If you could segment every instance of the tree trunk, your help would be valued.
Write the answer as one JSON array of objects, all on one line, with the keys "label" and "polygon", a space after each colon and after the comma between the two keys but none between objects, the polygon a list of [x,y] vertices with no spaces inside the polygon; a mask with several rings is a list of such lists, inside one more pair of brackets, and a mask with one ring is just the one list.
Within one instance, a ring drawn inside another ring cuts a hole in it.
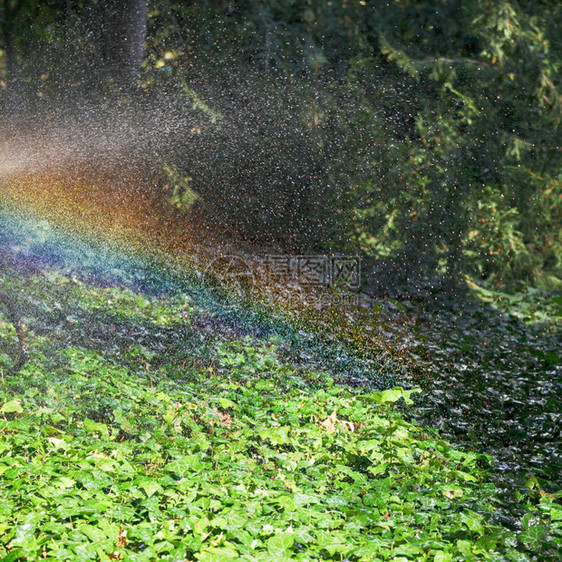
[{"label": "tree trunk", "polygon": [[9,85],[14,81],[17,67],[17,58],[14,38],[13,27],[6,22],[3,27],[3,34],[5,55],[6,83]]},{"label": "tree trunk", "polygon": [[118,2],[111,0],[103,0],[103,27],[101,35],[101,46],[102,54],[111,75],[119,84],[127,87],[133,86],[140,73],[144,52],[144,43],[146,39],[148,6],[146,0],[122,0]]}]

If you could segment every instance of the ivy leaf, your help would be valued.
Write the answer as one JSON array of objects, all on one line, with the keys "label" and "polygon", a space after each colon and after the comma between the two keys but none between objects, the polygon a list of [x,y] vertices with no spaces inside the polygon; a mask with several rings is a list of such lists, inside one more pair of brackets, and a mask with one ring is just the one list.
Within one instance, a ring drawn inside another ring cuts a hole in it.
[{"label": "ivy leaf", "polygon": [[461,513],[461,521],[467,526],[469,530],[479,533],[483,532],[482,518],[479,514],[474,512],[470,510],[467,510]]},{"label": "ivy leaf", "polygon": [[53,437],[48,437],[48,442],[56,449],[66,449],[67,447],[67,443],[62,439],[57,438]]},{"label": "ivy leaf", "polygon": [[1,412],[6,413],[22,413],[23,409],[19,398],[16,398],[4,404],[0,410]]},{"label": "ivy leaf", "polygon": [[156,481],[152,480],[144,480],[138,484],[140,488],[144,489],[144,490],[149,498],[153,496],[157,492],[162,491],[162,487]]},{"label": "ivy leaf", "polygon": [[452,553],[441,550],[434,552],[434,562],[451,562],[453,559]]},{"label": "ivy leaf", "polygon": [[268,548],[273,554],[280,555],[282,554],[293,546],[294,542],[293,535],[282,533],[271,536],[266,542],[268,547]]},{"label": "ivy leaf", "polygon": [[546,532],[546,528],[543,524],[539,524],[530,527],[519,535],[519,540],[529,548],[533,550],[538,550],[544,540]]}]

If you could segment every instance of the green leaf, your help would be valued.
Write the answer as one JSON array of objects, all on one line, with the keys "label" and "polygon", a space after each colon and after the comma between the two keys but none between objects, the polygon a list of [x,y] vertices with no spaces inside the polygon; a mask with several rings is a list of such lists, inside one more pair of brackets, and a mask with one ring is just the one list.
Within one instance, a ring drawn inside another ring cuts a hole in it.
[{"label": "green leaf", "polygon": [[16,398],[4,404],[0,410],[1,412],[6,413],[22,413],[23,409],[21,405],[21,402],[19,398]]},{"label": "green leaf", "polygon": [[414,403],[410,398],[411,394],[421,392],[421,389],[417,388],[413,389],[405,390],[400,387],[394,387],[396,388],[386,390],[381,393],[379,399],[380,403],[394,403],[399,401],[402,397],[407,405]]},{"label": "green leaf", "polygon": [[538,550],[542,543],[544,542],[546,534],[546,527],[542,524],[537,524],[520,533],[518,537],[521,542],[527,545],[527,547],[533,550]]},{"label": "green leaf", "polygon": [[280,554],[293,547],[294,541],[292,535],[284,533],[280,533],[274,535],[267,540],[266,543],[270,551],[275,554]]},{"label": "green leaf", "polygon": [[153,496],[157,492],[162,491],[162,488],[159,483],[153,480],[148,480],[148,479],[139,483],[138,486],[144,490],[149,498]]},{"label": "green leaf", "polygon": [[479,514],[474,512],[470,510],[466,510],[461,513],[461,521],[467,526],[469,530],[479,533],[483,532],[482,518]]},{"label": "green leaf", "polygon": [[108,437],[109,433],[108,427],[105,424],[97,422],[86,417],[83,421],[85,429],[89,432],[94,433],[99,433],[107,437]]},{"label": "green leaf", "polygon": [[434,552],[434,562],[452,562],[453,559],[453,555],[449,552],[443,551],[444,550],[439,550]]}]

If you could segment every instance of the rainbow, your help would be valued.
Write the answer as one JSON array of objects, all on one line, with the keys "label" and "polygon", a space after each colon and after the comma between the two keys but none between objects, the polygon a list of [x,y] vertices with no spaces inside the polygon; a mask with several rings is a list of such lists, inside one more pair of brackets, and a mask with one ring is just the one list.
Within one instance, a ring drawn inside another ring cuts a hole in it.
[{"label": "rainbow", "polygon": [[[396,356],[387,340],[377,337],[373,325],[373,312],[370,308],[344,305],[330,293],[323,293],[320,299],[295,299],[295,294],[280,286],[273,295],[270,287],[258,282],[244,298],[223,289],[218,297],[205,275],[206,266],[218,256],[236,253],[234,248],[156,197],[148,186],[144,188],[139,181],[98,181],[85,179],[85,174],[75,175],[66,170],[25,172],[11,170],[0,182],[2,197],[0,212],[2,239],[14,248],[19,248],[19,259],[39,258],[56,261],[57,265],[91,274],[143,290],[184,292],[212,314],[230,317],[234,321],[257,326],[260,333],[281,335],[312,357],[323,357],[322,363],[351,379],[375,382],[377,386],[389,386],[391,365],[378,359],[382,352]],[[243,259],[257,270],[260,264],[254,255],[243,254]]]}]

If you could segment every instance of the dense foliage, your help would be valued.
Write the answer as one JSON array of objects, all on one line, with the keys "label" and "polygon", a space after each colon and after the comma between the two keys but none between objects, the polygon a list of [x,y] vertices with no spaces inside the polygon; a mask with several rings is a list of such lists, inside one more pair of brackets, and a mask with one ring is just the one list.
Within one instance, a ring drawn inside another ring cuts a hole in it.
[{"label": "dense foliage", "polygon": [[[173,171],[176,205],[187,207],[195,203],[213,224],[258,241],[279,243],[284,249],[352,251],[398,263],[401,275],[445,273],[452,277],[462,273],[508,285],[520,280],[548,283],[559,273],[562,245],[560,237],[561,159],[560,126],[560,67],[562,10],[558,2],[505,2],[438,0],[419,2],[241,0],[237,1],[181,2],[155,0],[149,3],[148,36],[142,74],[138,76],[147,108],[157,105],[162,121],[189,113],[189,124],[164,123],[150,154],[161,152],[155,164]],[[53,95],[79,105],[107,93],[107,84],[116,78],[104,65],[107,43],[115,40],[107,2],[10,1],[3,12],[6,98],[18,88],[9,78],[17,75],[18,87],[31,86],[34,107]]]},{"label": "dense foliage", "polygon": [[[560,70],[562,7],[553,0],[533,1],[205,0],[5,0],[0,3],[0,477],[0,557],[4,560],[230,560],[553,560],[562,555],[560,471],[560,294],[561,239]],[[260,287],[259,253],[347,253],[363,257],[365,282],[359,293],[303,287],[298,282]],[[216,255],[233,247],[246,270],[246,284],[228,283]],[[463,278],[473,297],[449,291]]]},{"label": "dense foliage", "polygon": [[[395,407],[397,400],[409,402],[413,392],[394,389],[374,393],[337,385],[305,363],[300,365],[281,359],[279,339],[237,338],[219,331],[210,334],[200,329],[205,312],[180,296],[160,299],[116,288],[98,289],[49,271],[32,278],[3,277],[4,285],[17,284],[37,306],[29,322],[34,332],[30,362],[18,376],[3,380],[0,390],[1,459],[0,553],[4,560],[175,560],[180,559],[315,560],[499,560],[555,559],[560,549],[562,513],[556,495],[539,490],[536,480],[527,483],[534,491],[515,531],[503,523],[501,498],[488,477],[489,457],[451,446],[432,431],[403,421]],[[1,323],[4,342],[16,341],[7,323]]]}]

